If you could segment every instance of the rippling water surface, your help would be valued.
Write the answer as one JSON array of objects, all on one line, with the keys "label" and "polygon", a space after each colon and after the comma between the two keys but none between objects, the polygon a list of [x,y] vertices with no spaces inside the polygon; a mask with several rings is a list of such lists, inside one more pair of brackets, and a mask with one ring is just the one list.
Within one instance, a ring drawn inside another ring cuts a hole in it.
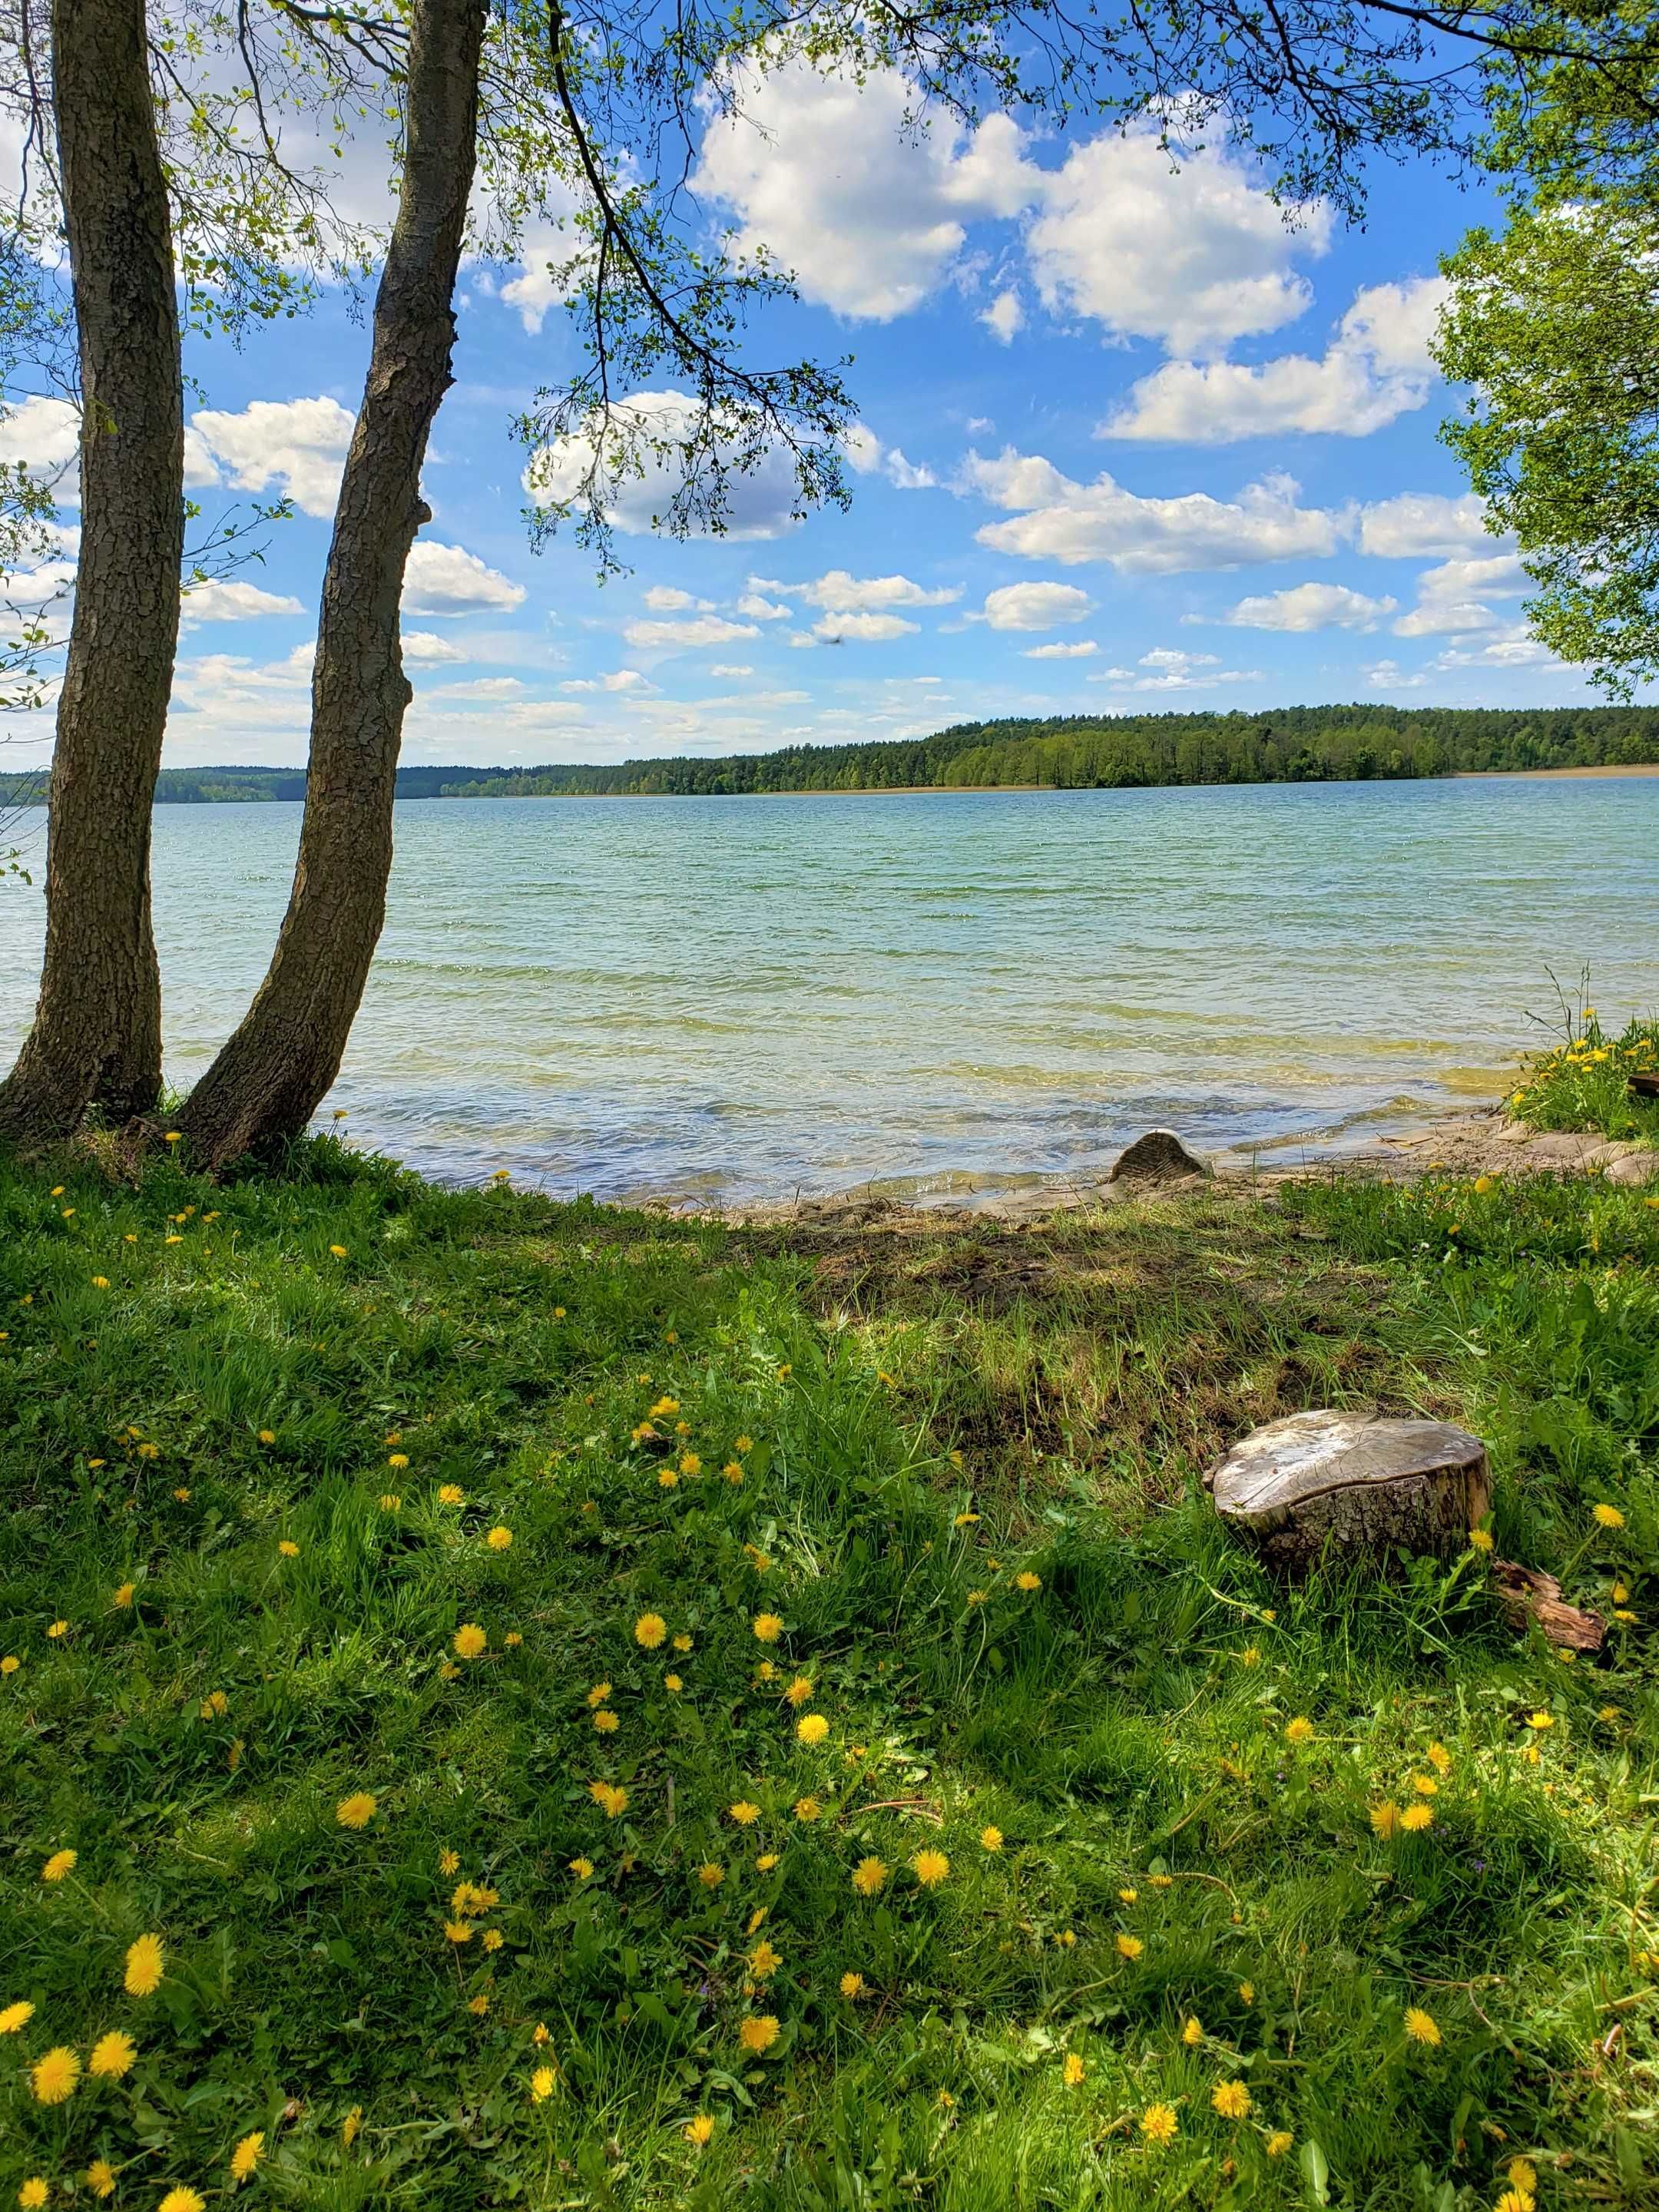
[{"label": "rippling water surface", "polygon": [[[973,1178],[1088,1171],[1146,1125],[1169,1123],[1208,1148],[1342,1144],[1468,1094],[1495,1091],[1534,1012],[1588,963],[1604,1020],[1659,1004],[1659,778],[1140,791],[614,801],[412,802],[400,806],[389,920],[336,1095],[355,1137],[440,1176],[472,1179],[503,1166],[561,1192],[746,1194],[835,1189],[873,1177],[939,1191]],[[170,1080],[187,1084],[240,1013],[264,968],[288,892],[301,810],[277,804],[157,809],[155,867]],[[33,1006],[40,896],[0,884],[0,1065],[9,1062]]]}]

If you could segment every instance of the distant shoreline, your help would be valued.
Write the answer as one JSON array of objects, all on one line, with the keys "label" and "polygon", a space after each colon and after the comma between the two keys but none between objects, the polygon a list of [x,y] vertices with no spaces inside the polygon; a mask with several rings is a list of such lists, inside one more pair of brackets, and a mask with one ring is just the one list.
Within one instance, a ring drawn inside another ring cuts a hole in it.
[{"label": "distant shoreline", "polygon": [[1504,771],[1500,770],[1453,771],[1449,780],[1537,780],[1620,778],[1625,777],[1650,778],[1659,775],[1659,763],[1638,763]]}]

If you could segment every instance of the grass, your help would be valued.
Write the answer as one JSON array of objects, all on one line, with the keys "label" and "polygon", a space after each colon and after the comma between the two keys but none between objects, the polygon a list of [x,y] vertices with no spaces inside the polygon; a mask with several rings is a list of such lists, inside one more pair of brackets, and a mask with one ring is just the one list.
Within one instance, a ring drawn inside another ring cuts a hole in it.
[{"label": "grass", "polygon": [[[329,2207],[1112,2208],[1652,2206],[1659,1972],[1653,1857],[1659,1690],[1648,1622],[1659,1554],[1659,1205],[1602,1184],[1298,1185],[1269,1204],[1218,1190],[1018,1231],[937,1218],[871,1230],[721,1231],[496,1192],[445,1194],[319,1142],[282,1180],[213,1188],[163,1161],[136,1188],[0,1166],[0,1650],[19,1662],[0,1679],[0,2003],[34,2008],[0,2037],[0,2201],[195,2210],[193,2197]],[[1468,1421],[1492,1442],[1497,1545],[1620,1616],[1604,1662],[1569,1664],[1501,1625],[1474,1546],[1453,1564],[1276,1585],[1218,1533],[1197,1476],[1240,1427],[1321,1401],[1420,1410]],[[41,2102],[32,2069],[127,2033],[133,2064]],[[154,1935],[164,1955],[152,1995],[124,1987],[130,1946]]]},{"label": "grass", "polygon": [[1659,1021],[1632,1019],[1617,1037],[1604,1032],[1594,1006],[1577,1006],[1563,996],[1561,1042],[1528,1060],[1521,1085],[1509,1101],[1514,1115],[1537,1129],[1601,1133],[1609,1139],[1659,1145],[1659,1098],[1633,1094],[1628,1081],[1632,1073],[1659,1073]]}]

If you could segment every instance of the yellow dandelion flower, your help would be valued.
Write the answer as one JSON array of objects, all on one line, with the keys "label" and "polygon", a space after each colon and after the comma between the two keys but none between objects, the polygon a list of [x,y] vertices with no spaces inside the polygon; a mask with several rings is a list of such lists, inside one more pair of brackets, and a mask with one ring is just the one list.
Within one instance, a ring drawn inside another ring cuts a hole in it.
[{"label": "yellow dandelion flower", "polygon": [[1425,1755],[1428,1762],[1443,1778],[1449,1773],[1453,1762],[1451,1755],[1443,1745],[1437,1741],[1430,1745]]},{"label": "yellow dandelion flower", "polygon": [[482,1992],[469,2000],[467,2009],[472,2016],[483,2018],[488,2014],[491,2001],[489,1993]]},{"label": "yellow dandelion flower", "polygon": [[761,1808],[750,1801],[740,1800],[732,1803],[728,1808],[729,1818],[740,1826],[751,1826],[759,1819]]},{"label": "yellow dandelion flower", "polygon": [[1434,1817],[1432,1808],[1425,1802],[1415,1802],[1403,1808],[1399,1816],[1401,1827],[1407,1832],[1419,1833],[1427,1830],[1432,1824]]},{"label": "yellow dandelion flower", "polygon": [[785,1689],[784,1695],[789,1704],[797,1708],[810,1701],[814,1692],[814,1685],[811,1679],[798,1674]]},{"label": "yellow dandelion flower", "polygon": [[1142,1940],[1133,1935],[1120,1932],[1115,1937],[1115,1947],[1120,1956],[1129,1962],[1137,1960],[1143,1954],[1145,1946]]},{"label": "yellow dandelion flower", "polygon": [[457,1947],[464,1946],[471,1941],[475,1929],[472,1923],[461,1919],[447,1919],[444,1924],[444,1934],[448,1942]]},{"label": "yellow dandelion flower", "polygon": [[1610,1504],[1598,1503],[1593,1507],[1593,1518],[1600,1527],[1611,1530],[1621,1529],[1625,1525],[1625,1517],[1621,1510]]},{"label": "yellow dandelion flower", "polygon": [[1240,2120],[1247,2117],[1253,2105],[1250,2094],[1244,2082],[1235,2081],[1218,2083],[1212,2091],[1211,2100],[1212,2109],[1224,2119]]},{"label": "yellow dandelion flower", "polygon": [[1279,2130],[1273,2131],[1268,2136],[1265,2147],[1267,2155],[1273,2160],[1280,2157],[1293,2145],[1294,2135],[1289,2130]]},{"label": "yellow dandelion flower", "polygon": [[625,1810],[629,1801],[628,1792],[624,1788],[601,1781],[596,1781],[589,1784],[589,1795],[610,1819],[616,1819]]},{"label": "yellow dandelion flower", "polygon": [[762,1613],[754,1618],[752,1627],[754,1636],[763,1644],[775,1644],[782,1633],[784,1624],[781,1617],[771,1613]]},{"label": "yellow dandelion flower", "polygon": [[1138,1902],[1139,1895],[1138,1890],[1133,1887],[1121,1888],[1117,1893],[1120,1902],[1127,1905]]},{"label": "yellow dandelion flower", "polygon": [[989,1853],[1000,1850],[1003,1845],[1004,1838],[1002,1831],[994,1825],[988,1825],[981,1830],[979,1840],[982,1849]]},{"label": "yellow dandelion flower", "polygon": [[1535,2166],[1530,2160],[1523,2156],[1516,2156],[1510,2161],[1507,2170],[1507,2178],[1511,2186],[1518,2190],[1528,2192],[1535,2192],[1537,2179]]},{"label": "yellow dandelion flower", "polygon": [[136,2045],[131,2036],[119,2030],[112,2030],[98,2039],[92,2048],[88,2063],[88,2074],[100,2078],[120,2079],[130,2070],[136,2059]]},{"label": "yellow dandelion flower", "polygon": [[556,2070],[552,2065],[543,2065],[533,2071],[531,2082],[531,2095],[533,2101],[543,2103],[553,2095],[556,2081]]},{"label": "yellow dandelion flower", "polygon": [[830,1731],[830,1724],[826,1717],[820,1714],[806,1714],[797,1721],[795,1730],[797,1739],[804,1745],[813,1747],[823,1742]]},{"label": "yellow dandelion flower", "polygon": [[698,1881],[706,1888],[712,1890],[720,1887],[726,1880],[726,1873],[723,1866],[716,1863],[704,1863],[697,1869]]},{"label": "yellow dandelion flower", "polygon": [[666,1625],[661,1614],[648,1611],[635,1620],[633,1632],[635,1643],[644,1649],[653,1650],[662,1645],[666,1635]]},{"label": "yellow dandelion flower", "polygon": [[739,2026],[739,2039],[744,2050],[756,2056],[763,2055],[776,2043],[781,2031],[780,2023],[775,2015],[750,2015],[745,2017]]},{"label": "yellow dandelion flower", "polygon": [[239,2184],[252,2175],[264,2156],[266,2136],[262,2130],[254,2130],[244,2136],[234,2147],[230,2161],[230,2171],[233,2180]]},{"label": "yellow dandelion flower", "polygon": [[1299,1746],[1312,1740],[1315,1734],[1313,1723],[1305,1716],[1296,1716],[1288,1723],[1284,1731],[1286,1741]]},{"label": "yellow dandelion flower", "polygon": [[1196,2015],[1188,2015],[1182,2028],[1182,2041],[1189,2047],[1196,2047],[1203,2039],[1203,2031],[1200,2021]]},{"label": "yellow dandelion flower", "polygon": [[1468,1540],[1471,1548],[1480,1553],[1491,1553],[1494,1547],[1494,1539],[1490,1532],[1481,1528],[1472,1528],[1468,1533]]},{"label": "yellow dandelion flower", "polygon": [[0,2009],[0,2035],[17,2033],[33,2015],[36,2008],[32,2001],[20,2000],[7,2004]]},{"label": "yellow dandelion flower", "polygon": [[504,1939],[501,1931],[495,1929],[489,1929],[485,1931],[483,1939],[483,1947],[487,1953],[495,1953],[503,1947]]},{"label": "yellow dandelion flower", "polygon": [[1410,2040],[1426,2046],[1438,2046],[1443,2039],[1441,2030],[1431,2014],[1422,2008],[1410,2007],[1405,2012],[1403,2021],[1405,2033]]},{"label": "yellow dandelion flower", "polygon": [[780,1862],[778,1853],[769,1852],[758,1856],[755,1863],[757,1871],[768,1872],[775,1868]]},{"label": "yellow dandelion flower", "polygon": [[464,1660],[471,1660],[484,1652],[488,1647],[488,1635],[479,1625],[469,1623],[459,1626],[451,1643],[456,1656]]},{"label": "yellow dandelion flower", "polygon": [[283,1539],[278,1541],[277,1549],[280,1555],[287,1559],[300,1557],[300,1547],[291,1540]]},{"label": "yellow dandelion flower", "polygon": [[66,1848],[55,1852],[44,1863],[40,1878],[46,1882],[54,1884],[62,1882],[76,1864],[78,1855],[75,1850]]},{"label": "yellow dandelion flower", "polygon": [[690,1652],[693,1648],[693,1639],[689,1634],[682,1632],[674,1636],[672,1640],[672,1648],[678,1654],[684,1655]]},{"label": "yellow dandelion flower", "polygon": [[1504,2191],[1496,2200],[1495,2212],[1534,2212],[1535,2198],[1530,2191],[1513,2186]]},{"label": "yellow dandelion flower", "polygon": [[1062,2068],[1062,2079],[1066,2087],[1077,2087],[1084,2081],[1085,2072],[1085,2061],[1075,2052],[1066,2054]]},{"label": "yellow dandelion flower", "polygon": [[1169,2104],[1159,2102],[1148,2106],[1139,2118],[1139,2126],[1143,2140],[1152,2146],[1160,2147],[1167,2144],[1175,2138],[1179,2126],[1176,2112]]},{"label": "yellow dandelion flower", "polygon": [[488,1532],[485,1540],[488,1547],[497,1553],[503,1552],[511,1547],[514,1540],[513,1532],[504,1525],[497,1524]]},{"label": "yellow dandelion flower", "polygon": [[40,2104],[53,2105],[65,2101],[74,2092],[81,2077],[81,2062],[74,2049],[61,2045],[48,2050],[29,2071],[33,2095]]},{"label": "yellow dandelion flower", "polygon": [[465,1504],[465,1494],[463,1487],[452,1482],[441,1486],[437,1493],[438,1502],[445,1506],[459,1507]]},{"label": "yellow dandelion flower", "polygon": [[1554,1716],[1547,1710],[1540,1709],[1528,1715],[1527,1725],[1535,1730],[1543,1731],[1552,1728],[1555,1723]]},{"label": "yellow dandelion flower", "polygon": [[42,2177],[27,2178],[21,2185],[17,2193],[17,2203],[24,2212],[38,2212],[38,2209],[46,2204],[49,2196],[48,2184]]},{"label": "yellow dandelion flower", "polygon": [[1369,1814],[1370,1826],[1377,1837],[1384,1841],[1392,1838],[1401,1820],[1399,1808],[1389,1801],[1371,1806]]},{"label": "yellow dandelion flower", "polygon": [[124,1985],[129,1994],[142,1997],[149,1996],[160,1986],[164,1972],[164,1950],[161,1937],[153,1934],[143,1935],[131,1945],[125,1955]]},{"label": "yellow dandelion flower", "polygon": [[1247,2006],[1253,2004],[1255,1992],[1253,1983],[1247,1980],[1238,1984],[1238,1994],[1243,2002]]},{"label": "yellow dandelion flower", "polygon": [[372,1793],[360,1791],[349,1796],[337,1806],[336,1819],[338,1825],[348,1829],[360,1830],[367,1826],[378,1811],[378,1801]]},{"label": "yellow dandelion flower", "polygon": [[603,1733],[615,1732],[619,1727],[619,1716],[612,1710],[605,1708],[594,1712],[592,1716],[592,1724],[597,1730]]},{"label": "yellow dandelion flower", "polygon": [[688,1478],[695,1478],[702,1473],[702,1462],[698,1454],[688,1450],[682,1455],[678,1467],[678,1473]]},{"label": "yellow dandelion flower", "polygon": [[0,1674],[9,1675],[16,1672],[21,1665],[21,1660],[15,1655],[8,1654],[0,1658]]},{"label": "yellow dandelion flower", "polygon": [[1014,1578],[1015,1587],[1023,1592],[1030,1594],[1042,1588],[1041,1577],[1028,1569],[1018,1573]]},{"label": "yellow dandelion flower", "polygon": [[865,1898],[872,1898],[880,1892],[888,1879],[889,1869],[879,1858],[872,1856],[861,1858],[852,1875],[853,1887]]},{"label": "yellow dandelion flower", "polygon": [[111,1594],[111,1603],[115,1609],[128,1609],[132,1606],[136,1585],[130,1581],[118,1586]]},{"label": "yellow dandelion flower", "polygon": [[922,1887],[931,1889],[942,1884],[950,1875],[951,1864],[948,1856],[941,1850],[926,1847],[914,1855],[910,1863],[917,1881]]},{"label": "yellow dandelion flower", "polygon": [[696,2148],[702,2148],[710,2142],[714,2132],[715,2124],[712,2117],[704,2113],[699,2113],[685,2124],[683,2132],[684,2137]]},{"label": "yellow dandelion flower", "polygon": [[116,2184],[115,2171],[108,2160],[100,2158],[91,2161],[86,2171],[85,2179],[88,2187],[94,2197],[101,2200],[106,2199],[114,2193]]},{"label": "yellow dandelion flower", "polygon": [[842,1997],[850,2002],[856,2002],[865,1992],[866,1985],[863,1975],[856,1971],[848,1971],[841,1976],[838,1986]]},{"label": "yellow dandelion flower", "polygon": [[771,1978],[781,1965],[781,1956],[767,1939],[763,1939],[750,1955],[747,1962],[750,1973],[756,1980],[764,1980]]},{"label": "yellow dandelion flower", "polygon": [[684,1690],[684,1680],[678,1673],[669,1672],[664,1675],[664,1686],[672,1694],[678,1695]]},{"label": "yellow dandelion flower", "polygon": [[47,1638],[53,1639],[61,1639],[68,1634],[70,1625],[66,1620],[60,1619],[51,1624],[46,1630]]},{"label": "yellow dandelion flower", "polygon": [[362,2127],[362,2107],[354,2106],[348,2112],[342,2123],[341,2136],[343,2146],[349,2150],[356,2140]]},{"label": "yellow dandelion flower", "polygon": [[803,1796],[796,1801],[793,1808],[794,1817],[797,1821],[805,1824],[811,1824],[820,1819],[822,1808],[818,1800],[810,1795]]}]

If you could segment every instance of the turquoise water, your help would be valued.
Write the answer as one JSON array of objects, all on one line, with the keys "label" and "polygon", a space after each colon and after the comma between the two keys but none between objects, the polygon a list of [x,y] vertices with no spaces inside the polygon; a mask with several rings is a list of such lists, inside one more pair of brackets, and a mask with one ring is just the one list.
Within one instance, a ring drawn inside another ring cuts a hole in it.
[{"label": "turquoise water", "polygon": [[[1659,778],[1084,793],[606,801],[413,802],[401,806],[388,922],[337,1094],[355,1138],[436,1174],[470,1180],[503,1167],[555,1190],[740,1196],[836,1189],[873,1177],[936,1191],[973,1179],[1088,1172],[1148,1124],[1170,1124],[1208,1149],[1340,1146],[1500,1085],[1534,1012],[1553,1007],[1550,968],[1571,982],[1588,963],[1604,1021],[1659,1006]],[[301,810],[279,804],[158,809],[155,908],[163,965],[169,1079],[186,1085],[240,1013],[263,969],[287,895]],[[40,894],[0,887],[0,1064],[7,1064],[32,1011],[40,923]]]}]

